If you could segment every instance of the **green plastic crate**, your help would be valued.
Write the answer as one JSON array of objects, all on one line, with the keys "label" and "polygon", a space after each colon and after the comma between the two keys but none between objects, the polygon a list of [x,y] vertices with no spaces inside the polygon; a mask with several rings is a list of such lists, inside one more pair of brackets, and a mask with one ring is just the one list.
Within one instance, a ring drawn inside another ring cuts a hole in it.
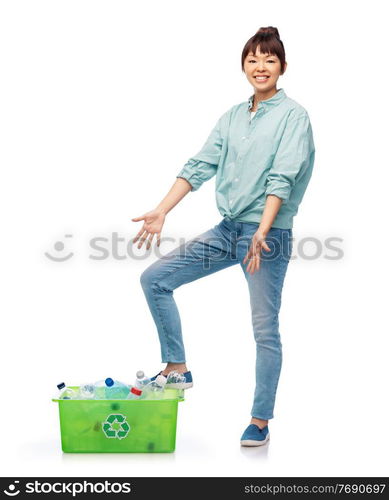
[{"label": "green plastic crate", "polygon": [[[59,408],[62,450],[67,453],[128,453],[173,452],[175,448],[178,402],[183,401],[183,390],[165,389],[163,399],[155,400],[87,400],[67,399],[63,400],[54,398],[51,401],[58,402]],[[79,387],[72,386],[73,390]]]}]

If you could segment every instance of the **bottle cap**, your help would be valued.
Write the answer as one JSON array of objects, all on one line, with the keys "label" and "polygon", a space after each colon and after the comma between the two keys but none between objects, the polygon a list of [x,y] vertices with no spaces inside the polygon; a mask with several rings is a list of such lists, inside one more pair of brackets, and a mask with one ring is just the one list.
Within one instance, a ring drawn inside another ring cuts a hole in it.
[{"label": "bottle cap", "polygon": [[59,384],[58,383],[57,387],[59,390],[63,389],[65,387],[65,383],[63,382]]},{"label": "bottle cap", "polygon": [[109,387],[113,386],[114,384],[114,382],[112,378],[106,378],[105,380],[105,384]]},{"label": "bottle cap", "polygon": [[155,380],[155,381],[159,386],[164,387],[167,381],[167,379],[166,377],[162,375],[158,375]]},{"label": "bottle cap", "polygon": [[140,379],[144,378],[145,375],[143,371],[141,370],[140,370],[136,372],[136,376],[139,380]]},{"label": "bottle cap", "polygon": [[130,391],[132,393],[138,396],[140,396],[142,394],[142,390],[138,389],[134,387],[132,387]]}]

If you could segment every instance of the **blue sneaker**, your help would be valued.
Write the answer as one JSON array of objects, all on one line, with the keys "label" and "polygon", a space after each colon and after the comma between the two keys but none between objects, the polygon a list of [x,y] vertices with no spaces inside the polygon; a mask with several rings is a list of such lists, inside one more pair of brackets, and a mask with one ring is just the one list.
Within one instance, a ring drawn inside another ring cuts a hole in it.
[{"label": "blue sneaker", "polygon": [[192,387],[193,385],[193,380],[192,375],[190,371],[188,371],[182,374],[182,380],[178,382],[177,382],[173,380],[168,380],[168,377],[162,375],[162,371],[156,375],[149,380],[153,381],[157,379],[157,377],[162,377],[166,379],[166,383],[165,387],[167,388],[176,389],[188,389]]},{"label": "blue sneaker", "polygon": [[256,424],[250,424],[246,429],[243,434],[241,438],[241,446],[259,446],[263,445],[267,443],[270,437],[269,430],[267,425],[261,430]]}]

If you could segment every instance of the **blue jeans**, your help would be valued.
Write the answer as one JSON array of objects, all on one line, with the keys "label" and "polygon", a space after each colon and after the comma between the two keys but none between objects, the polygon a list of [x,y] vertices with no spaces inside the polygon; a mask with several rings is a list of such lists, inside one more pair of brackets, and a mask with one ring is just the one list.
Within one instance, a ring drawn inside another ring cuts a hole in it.
[{"label": "blue jeans", "polygon": [[280,339],[278,315],[281,303],[281,295],[284,279],[292,250],[292,229],[271,228],[267,234],[266,241],[271,251],[261,250],[260,269],[252,275],[246,271],[248,260],[243,266],[243,261],[250,247],[253,236],[260,224],[237,222],[225,216],[221,222],[214,227],[168,253],[149,266],[141,275],[141,284],[157,329],[161,346],[162,362],[186,363],[179,313],[173,295],[173,290],[183,285],[239,263],[244,273],[249,289],[254,337],[256,344],[256,385],[251,416],[265,420],[273,418],[273,412],[277,387],[282,364],[282,347]]}]

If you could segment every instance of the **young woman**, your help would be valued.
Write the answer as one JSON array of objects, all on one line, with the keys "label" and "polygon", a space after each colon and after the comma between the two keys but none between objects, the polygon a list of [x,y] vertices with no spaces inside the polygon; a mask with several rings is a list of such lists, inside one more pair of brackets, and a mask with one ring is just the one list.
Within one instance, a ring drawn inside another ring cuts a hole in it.
[{"label": "young woman", "polygon": [[241,59],[242,69],[255,92],[247,101],[234,105],[220,117],[201,150],[184,165],[168,194],[154,210],[132,220],[145,222],[133,241],[139,241],[138,248],[145,242],[149,249],[155,233],[159,247],[161,231],[167,214],[189,191],[195,191],[206,181],[216,175],[216,198],[219,211],[223,218],[216,226],[170,252],[149,266],[141,275],[141,284],[159,335],[163,363],[168,363],[159,375],[166,376],[173,370],[183,374],[182,380],[171,387],[190,388],[193,384],[192,376],[186,365],[179,313],[172,292],[180,286],[239,263],[242,269],[249,288],[253,331],[256,344],[256,385],[250,423],[240,439],[243,446],[258,446],[266,443],[269,438],[268,420],[274,417],[273,412],[282,359],[278,317],[284,279],[292,251],[292,233],[293,221],[310,179],[314,163],[315,149],[309,116],[305,108],[287,96],[283,88],[277,89],[277,80],[286,71],[285,50],[276,27],[267,27],[259,30],[244,46]]}]

